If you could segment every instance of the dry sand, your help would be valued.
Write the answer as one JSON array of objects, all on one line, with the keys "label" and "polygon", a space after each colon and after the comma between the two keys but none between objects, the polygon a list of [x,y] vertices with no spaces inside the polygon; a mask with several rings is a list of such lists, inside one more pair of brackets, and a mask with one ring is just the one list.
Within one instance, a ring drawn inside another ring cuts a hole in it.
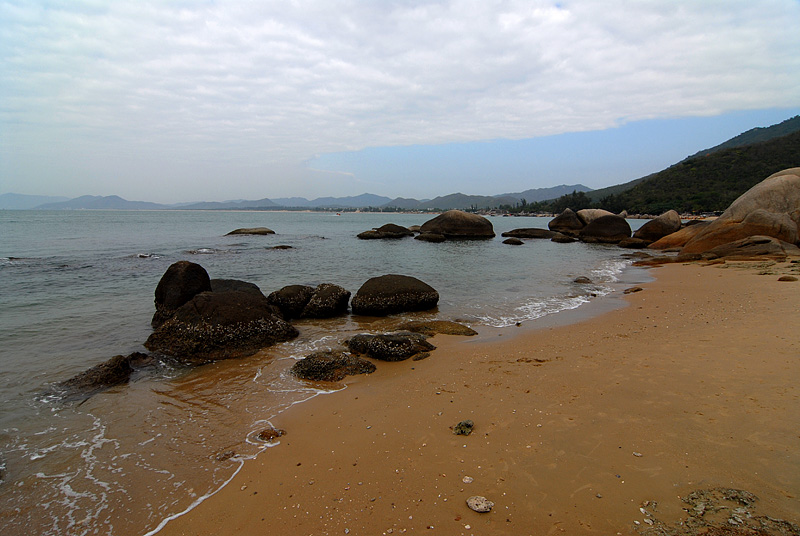
[{"label": "dry sand", "polygon": [[[189,513],[168,523],[160,534],[213,535],[227,534],[368,535],[415,533],[495,535],[683,533],[678,521],[713,507],[708,496],[688,505],[680,500],[695,490],[722,488],[746,490],[760,499],[735,513],[736,503],[718,513],[723,528],[699,527],[693,534],[761,534],[733,526],[737,515],[752,526],[760,514],[800,524],[800,282],[778,282],[779,273],[798,273],[798,263],[728,263],[720,265],[669,265],[652,270],[657,280],[627,296],[628,306],[576,324],[535,329],[535,325],[486,334],[477,339],[440,335],[430,339],[438,348],[426,360],[379,364],[377,373],[348,379],[348,388],[294,407],[273,422],[288,434],[242,470],[227,487]],[[490,513],[479,514],[467,509],[466,498],[483,495],[496,504]],[[455,436],[450,428],[465,418],[473,420],[476,428],[470,436]],[[770,534],[796,534],[786,523]]]}]

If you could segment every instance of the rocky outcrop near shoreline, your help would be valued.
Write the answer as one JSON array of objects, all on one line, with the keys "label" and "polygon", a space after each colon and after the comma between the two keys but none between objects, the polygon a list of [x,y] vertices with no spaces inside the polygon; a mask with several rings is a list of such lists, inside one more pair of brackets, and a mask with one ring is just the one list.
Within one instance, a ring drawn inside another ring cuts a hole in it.
[{"label": "rocky outcrop near shoreline", "polygon": [[54,385],[52,392],[65,400],[85,399],[112,387],[128,383],[135,369],[151,364],[153,360],[151,356],[139,352],[135,352],[126,356],[118,355],[69,379]]},{"label": "rocky outcrop near shoreline", "polygon": [[390,274],[373,278],[364,283],[353,298],[351,305],[353,314],[371,316],[385,316],[396,313],[428,310],[434,308],[438,304],[439,298],[438,292],[430,286],[418,279],[411,276]]},{"label": "rocky outcrop near shoreline", "polygon": [[376,366],[368,360],[340,351],[327,350],[329,351],[315,352],[296,362],[290,369],[291,374],[301,379],[320,382],[333,382],[340,381],[349,375],[370,374],[376,370]]},{"label": "rocky outcrop near shoreline", "polygon": [[681,251],[685,253],[703,253],[715,247],[751,236],[760,235],[772,237],[794,245],[798,242],[798,224],[800,224],[800,168],[791,168],[773,174],[746,192],[732,203],[726,211],[706,228],[688,241]]},{"label": "rocky outcrop near shoreline", "polygon": [[407,332],[396,332],[380,334],[358,334],[344,342],[352,353],[366,355],[372,358],[384,361],[402,361],[434,350],[435,346],[426,341],[427,336],[419,333]]},{"label": "rocky outcrop near shoreline", "polygon": [[251,355],[262,348],[297,337],[299,331],[281,317],[278,310],[265,300],[247,292],[230,291],[221,293],[209,292],[201,293],[178,309],[170,319],[160,326],[149,336],[144,345],[148,350],[170,356],[185,364],[200,364],[217,360]]}]

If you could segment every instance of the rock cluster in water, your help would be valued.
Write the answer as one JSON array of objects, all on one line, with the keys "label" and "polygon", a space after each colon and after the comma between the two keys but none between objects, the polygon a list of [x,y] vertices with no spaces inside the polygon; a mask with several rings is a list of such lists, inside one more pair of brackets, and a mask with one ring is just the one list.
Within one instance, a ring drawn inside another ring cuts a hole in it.
[{"label": "rock cluster in water", "polygon": [[[217,360],[249,356],[268,346],[295,338],[300,333],[290,320],[298,318],[329,318],[348,314],[351,293],[339,285],[324,283],[316,286],[288,285],[266,296],[256,284],[234,279],[211,279],[202,265],[180,260],[169,267],[156,286],[154,303],[156,310],[151,323],[154,330],[143,344],[152,354],[135,353],[128,356],[117,356],[55,386],[53,392],[66,399],[85,398],[110,387],[126,383],[137,369],[152,365],[163,357],[184,365],[199,365]],[[379,334],[361,334],[341,343],[346,349],[314,353],[296,363],[291,372],[299,378],[317,381],[339,381],[347,375],[370,373],[375,370],[375,364],[359,355],[386,361],[396,361],[423,356],[435,347],[425,340],[435,331],[474,334],[468,327],[453,323],[432,321],[425,324],[408,326],[425,334],[408,331]],[[412,276],[391,274],[367,280],[353,299],[353,313],[380,316],[411,311],[435,309],[439,298],[438,291]]]}]

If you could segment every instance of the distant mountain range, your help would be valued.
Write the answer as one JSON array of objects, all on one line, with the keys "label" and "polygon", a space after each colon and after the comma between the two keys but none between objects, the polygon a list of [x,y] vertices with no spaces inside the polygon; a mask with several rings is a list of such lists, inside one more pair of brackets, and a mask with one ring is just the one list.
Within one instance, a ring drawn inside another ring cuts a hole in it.
[{"label": "distant mountain range", "polygon": [[585,192],[593,205],[615,211],[658,213],[669,208],[689,212],[722,210],[736,197],[770,174],[785,168],[800,166],[800,116],[795,116],[776,125],[751,129],[717,146],[703,150],[662,171],[616,186],[595,190],[580,184],[526,190],[522,192],[485,196],[456,193],[427,200],[421,200],[399,197],[394,199],[367,193],[358,196],[340,197],[324,197],[311,200],[302,197],[187,203],[169,205],[140,201],[129,201],[117,196],[84,196],[73,199],[8,193],[0,195],[0,209],[85,210],[99,209],[116,210],[161,210],[165,209],[196,210],[353,209],[426,210],[473,209],[491,209],[551,201],[574,192]]},{"label": "distant mountain range", "polygon": [[439,210],[479,208],[496,208],[502,205],[511,205],[520,204],[521,200],[536,201],[554,198],[572,191],[591,191],[588,187],[579,184],[570,186],[565,185],[549,188],[527,190],[519,193],[494,196],[471,196],[459,193],[428,200],[422,200],[398,198],[394,200],[388,197],[366,193],[358,196],[338,197],[324,197],[311,200],[300,197],[234,201],[185,203],[169,205],[142,201],[129,201],[115,195],[109,196],[83,196],[73,199],[36,196],[28,196],[20,194],[0,194],[0,209],[75,210],[164,210],[169,209],[192,210],[265,210],[285,208],[304,209],[326,209],[395,208],[403,210]]}]

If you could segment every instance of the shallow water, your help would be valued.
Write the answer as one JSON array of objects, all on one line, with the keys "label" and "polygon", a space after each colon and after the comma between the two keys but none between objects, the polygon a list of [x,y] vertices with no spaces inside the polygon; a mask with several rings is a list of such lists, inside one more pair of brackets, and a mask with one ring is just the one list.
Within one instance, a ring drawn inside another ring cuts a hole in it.
[{"label": "shallow water", "polygon": [[[494,240],[432,244],[415,240],[363,241],[355,238],[356,233],[391,222],[407,226],[424,223],[431,215],[343,213],[144,211],[0,211],[0,469],[0,521],[4,534],[141,534],[156,529],[165,518],[184,510],[226,482],[243,461],[268,447],[254,438],[274,416],[293,404],[324,393],[285,375],[292,363],[314,349],[335,347],[350,333],[391,328],[406,317],[434,317],[460,320],[480,330],[482,325],[501,328],[578,306],[610,292],[627,263],[618,248],[578,243],[560,244],[535,239],[518,248],[502,244],[501,232],[520,227],[547,227],[546,218],[490,218],[498,235]],[[164,363],[138,372],[131,382],[82,401],[65,402],[46,394],[49,387],[118,354],[144,350],[141,345],[150,333],[154,288],[169,265],[183,258],[203,265],[212,277],[256,282],[265,294],[289,284],[336,283],[354,292],[370,277],[391,273],[414,275],[436,288],[442,297],[437,311],[373,321],[353,317],[296,323],[302,336],[249,357],[188,369]],[[267,236],[225,236],[231,229],[268,226],[278,234]],[[596,283],[582,286],[571,281],[584,274]],[[290,245],[293,249],[273,250],[275,245]]]}]

